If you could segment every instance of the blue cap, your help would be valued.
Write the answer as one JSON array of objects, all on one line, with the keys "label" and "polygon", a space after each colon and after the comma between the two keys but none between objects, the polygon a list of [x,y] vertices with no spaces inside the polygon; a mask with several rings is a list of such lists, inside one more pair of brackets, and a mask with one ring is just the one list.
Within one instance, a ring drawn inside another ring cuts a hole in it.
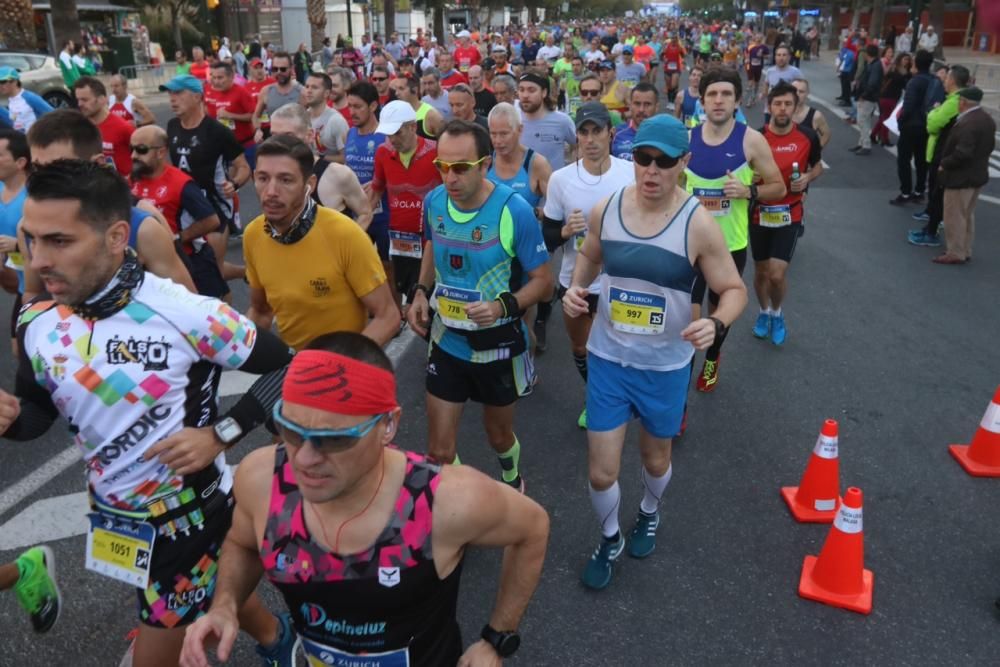
[{"label": "blue cap", "polygon": [[639,127],[632,145],[633,150],[643,147],[649,147],[657,149],[671,157],[679,157],[689,151],[689,134],[683,123],[672,115],[659,114],[644,120]]},{"label": "blue cap", "polygon": [[185,90],[201,94],[203,93],[203,85],[201,81],[192,75],[181,75],[175,77],[163,85],[159,86],[159,91],[178,92]]},{"label": "blue cap", "polygon": [[0,81],[20,80],[20,78],[18,70],[12,67],[8,66],[0,67]]},{"label": "blue cap", "polygon": [[633,55],[634,53],[634,48],[630,45],[626,45],[622,50],[623,55],[627,54],[628,55]]}]

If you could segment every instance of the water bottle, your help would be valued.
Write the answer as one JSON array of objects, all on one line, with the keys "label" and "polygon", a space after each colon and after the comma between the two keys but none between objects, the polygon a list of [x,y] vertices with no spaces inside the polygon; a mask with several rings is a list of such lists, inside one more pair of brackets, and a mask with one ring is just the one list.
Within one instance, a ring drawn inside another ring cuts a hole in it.
[{"label": "water bottle", "polygon": [[793,162],[792,165],[791,180],[793,181],[798,180],[801,176],[800,170],[798,162]]}]

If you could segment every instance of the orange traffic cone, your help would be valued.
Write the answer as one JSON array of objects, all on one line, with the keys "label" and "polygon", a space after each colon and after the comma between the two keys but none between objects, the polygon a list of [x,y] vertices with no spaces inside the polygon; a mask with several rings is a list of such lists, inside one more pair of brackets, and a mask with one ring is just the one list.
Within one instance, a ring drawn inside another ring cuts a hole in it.
[{"label": "orange traffic cone", "polygon": [[806,555],[799,585],[799,596],[865,614],[870,613],[872,608],[873,572],[864,568],[863,545],[862,490],[851,486],[847,490],[819,556]]},{"label": "orange traffic cone", "polygon": [[838,424],[836,420],[828,419],[824,423],[802,479],[798,487],[782,487],[781,493],[794,517],[800,522],[829,523],[835,519],[839,493]]},{"label": "orange traffic cone", "polygon": [[949,451],[962,467],[971,475],[981,477],[1000,477],[1000,386],[994,396],[984,415],[970,445],[953,444],[949,446]]}]

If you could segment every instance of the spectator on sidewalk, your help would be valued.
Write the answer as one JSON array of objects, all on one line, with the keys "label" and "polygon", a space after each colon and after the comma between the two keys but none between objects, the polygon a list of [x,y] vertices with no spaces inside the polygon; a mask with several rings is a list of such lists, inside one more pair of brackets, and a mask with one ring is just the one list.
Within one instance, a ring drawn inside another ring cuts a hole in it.
[{"label": "spectator on sidewalk", "polygon": [[845,39],[838,56],[839,63],[838,68],[838,74],[841,86],[841,94],[837,100],[841,106],[851,106],[851,91],[855,73],[857,61],[856,53],[852,48],[849,40]]},{"label": "spectator on sidewalk", "polygon": [[866,156],[871,154],[871,135],[873,119],[878,104],[883,78],[883,68],[878,60],[878,47],[872,43],[865,47],[863,54],[865,66],[857,85],[856,93],[858,113],[857,120],[860,132],[859,138],[860,144],[852,150],[859,156]]},{"label": "spectator on sidewalk", "polygon": [[971,261],[975,222],[975,208],[980,189],[989,182],[989,158],[995,146],[996,125],[991,116],[980,106],[984,91],[974,86],[960,90],[958,94],[959,114],[944,144],[938,176],[939,181],[944,190],[944,219],[946,252],[931,261],[940,264],[962,264]]},{"label": "spectator on sidewalk", "polygon": [[[900,137],[897,149],[897,168],[900,185],[900,194],[889,202],[894,205],[901,205],[912,202],[919,203],[923,201],[927,167],[926,156],[927,130],[927,112],[936,104],[944,101],[944,91],[940,81],[928,72],[934,58],[929,51],[918,50],[915,59],[917,74],[908,82],[904,91],[903,104],[898,116],[898,123],[900,130]],[[916,181],[914,181],[910,166],[912,161],[916,172]]]},{"label": "spectator on sidewalk", "polygon": [[895,44],[895,49],[898,54],[907,53],[912,53],[913,49],[913,27],[908,25],[903,33],[897,37]]},{"label": "spectator on sidewalk", "polygon": [[935,32],[933,25],[928,25],[925,30],[920,36],[918,40],[918,48],[929,52],[933,54],[938,46],[939,41],[938,36]]},{"label": "spectator on sidewalk", "polygon": [[909,52],[898,52],[891,66],[884,76],[879,101],[879,120],[873,131],[873,141],[887,147],[892,146],[889,130],[884,124],[895,109],[911,76],[912,56]]}]

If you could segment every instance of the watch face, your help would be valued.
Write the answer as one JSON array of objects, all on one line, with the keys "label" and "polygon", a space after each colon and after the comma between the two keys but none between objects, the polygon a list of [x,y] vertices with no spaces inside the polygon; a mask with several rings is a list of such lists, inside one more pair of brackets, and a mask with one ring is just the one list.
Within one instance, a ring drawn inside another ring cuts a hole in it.
[{"label": "watch face", "polygon": [[214,428],[216,433],[224,443],[229,443],[235,440],[241,435],[242,431],[238,423],[233,418],[226,418],[216,424]]},{"label": "watch face", "polygon": [[498,654],[502,657],[508,657],[514,653],[519,648],[520,638],[518,634],[514,633],[505,633],[502,637],[497,648]]}]

